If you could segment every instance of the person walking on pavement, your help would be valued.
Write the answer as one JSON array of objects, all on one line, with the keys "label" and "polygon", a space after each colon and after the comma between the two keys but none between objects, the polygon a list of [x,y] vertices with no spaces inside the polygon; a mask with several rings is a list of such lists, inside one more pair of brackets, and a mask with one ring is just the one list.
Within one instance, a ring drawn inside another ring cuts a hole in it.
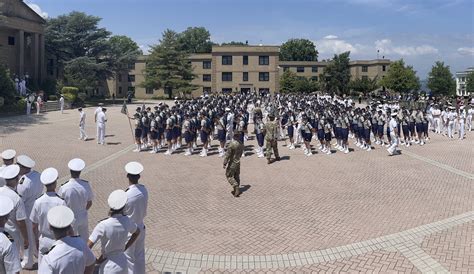
[{"label": "person walking on pavement", "polygon": [[61,114],[63,114],[64,108],[64,97],[62,94],[59,100]]},{"label": "person walking on pavement", "polygon": [[85,142],[88,138],[88,137],[85,131],[86,114],[83,110],[81,106],[78,110],[80,114],[79,127],[80,131],[80,135],[79,140],[84,140]]},{"label": "person walking on pavement", "polygon": [[280,161],[280,157],[279,156],[277,139],[278,137],[278,125],[275,121],[275,116],[273,112],[270,112],[268,116],[269,120],[265,125],[265,132],[266,150],[267,164],[271,164],[272,162],[271,157],[272,153],[272,149],[275,155],[275,159],[276,161]]},{"label": "person walking on pavement", "polygon": [[97,122],[98,140],[98,144],[105,145],[105,138],[106,126],[107,118],[106,113],[107,109],[106,108],[102,108],[102,111],[97,114]]},{"label": "person walking on pavement", "polygon": [[243,153],[244,147],[241,141],[242,141],[241,132],[237,131],[233,133],[233,140],[229,144],[225,156],[223,164],[223,168],[226,169],[226,177],[229,183],[233,188],[232,193],[234,197],[239,197],[240,193],[240,159]]}]

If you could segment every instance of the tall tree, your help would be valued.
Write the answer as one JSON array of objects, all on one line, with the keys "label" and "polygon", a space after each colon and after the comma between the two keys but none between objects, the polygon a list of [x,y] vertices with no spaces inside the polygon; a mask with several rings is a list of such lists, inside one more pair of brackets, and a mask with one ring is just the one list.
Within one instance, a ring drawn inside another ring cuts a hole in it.
[{"label": "tall tree", "polygon": [[350,81],[349,86],[352,90],[366,94],[369,92],[373,91],[380,87],[379,82],[377,77],[374,77],[374,79],[364,78],[360,78]]},{"label": "tall tree", "polygon": [[414,90],[419,90],[421,86],[419,79],[416,74],[412,66],[406,66],[402,59],[392,63],[389,68],[387,73],[381,81],[381,85],[396,92],[405,93]]},{"label": "tall tree", "polygon": [[147,65],[145,71],[145,80],[143,84],[145,88],[159,89],[163,88],[168,95],[170,99],[173,97],[173,92],[181,92],[185,94],[188,94],[196,88],[191,82],[195,76],[192,69],[191,63],[189,62],[187,53],[179,49],[179,34],[171,30],[168,29],[164,31],[160,44],[152,46],[150,55],[147,60]]},{"label": "tall tree", "polygon": [[[2,100],[4,104],[9,104],[14,103],[15,95],[16,93],[15,84],[12,79],[8,70],[5,65],[1,64],[0,67],[0,97],[4,99]],[[1,104],[0,107],[2,106]]]},{"label": "tall tree", "polygon": [[225,42],[220,45],[225,46],[247,46],[248,44],[247,42],[243,43],[245,42],[233,41],[229,41],[231,42]]},{"label": "tall tree", "polygon": [[313,42],[307,39],[291,39],[281,45],[280,50],[280,60],[285,61],[317,61],[318,56],[318,52]]},{"label": "tall tree", "polygon": [[445,65],[444,62],[437,61],[430,71],[428,81],[428,88],[436,95],[450,95],[455,93],[456,85],[455,81],[451,72],[449,66]]},{"label": "tall tree", "polygon": [[297,77],[296,73],[289,71],[291,70],[286,70],[280,78],[280,91],[283,93],[287,93],[294,92],[295,88],[295,84],[298,78]]},{"label": "tall tree", "polygon": [[142,54],[142,52],[136,42],[135,42],[130,38],[126,36],[117,35],[111,37],[108,41],[110,49],[108,55],[108,59],[110,67],[116,72],[123,71],[128,71],[129,66],[134,64],[138,56]]},{"label": "tall tree", "polygon": [[324,69],[322,82],[323,81],[326,91],[338,93],[339,94],[346,93],[349,91],[350,73],[350,69],[349,65],[350,59],[350,51],[339,54],[339,55],[335,54],[333,58],[326,68]]},{"label": "tall tree", "polygon": [[470,72],[467,76],[466,83],[466,92],[473,94],[474,92],[474,72]]},{"label": "tall tree", "polygon": [[210,40],[210,32],[206,28],[202,27],[188,27],[187,29],[178,35],[177,42],[177,48],[188,53],[209,53],[212,51],[212,47],[213,43]]}]

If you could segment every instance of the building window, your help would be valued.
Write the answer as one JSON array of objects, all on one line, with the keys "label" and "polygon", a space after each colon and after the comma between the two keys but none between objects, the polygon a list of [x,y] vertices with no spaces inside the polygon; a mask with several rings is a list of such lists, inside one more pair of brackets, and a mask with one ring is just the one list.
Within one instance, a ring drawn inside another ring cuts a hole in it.
[{"label": "building window", "polygon": [[146,93],[147,94],[153,94],[154,90],[151,88],[147,88],[145,89]]},{"label": "building window", "polygon": [[368,80],[368,76],[362,76],[362,80],[367,81]]},{"label": "building window", "polygon": [[118,92],[119,95],[123,94],[122,93],[122,87],[119,87]]},{"label": "building window", "polygon": [[362,72],[368,72],[368,66],[362,66]]},{"label": "building window", "polygon": [[317,66],[313,66],[312,68],[312,72],[318,72],[318,67]]},{"label": "building window", "polygon": [[248,65],[248,56],[244,55],[243,58],[243,65]]},{"label": "building window", "polygon": [[128,75],[128,82],[135,82],[135,75]]},{"label": "building window", "polygon": [[269,72],[259,72],[259,81],[269,81]]},{"label": "building window", "polygon": [[222,81],[232,81],[232,72],[222,72]]},{"label": "building window", "polygon": [[259,56],[259,65],[269,65],[269,56]]},{"label": "building window", "polygon": [[206,82],[210,82],[211,80],[211,74],[203,74],[203,81]]},{"label": "building window", "polygon": [[304,67],[297,67],[297,72],[300,73],[304,72]]},{"label": "building window", "polygon": [[129,63],[128,65],[128,69],[131,70],[135,70],[135,63]]},{"label": "building window", "polygon": [[211,93],[211,87],[203,87],[203,92],[204,94],[208,94]]},{"label": "building window", "polygon": [[318,81],[318,76],[313,76],[312,78],[311,76],[311,81],[316,82]]},{"label": "building window", "polygon": [[232,56],[231,56],[225,55],[227,56],[222,56],[222,65],[232,65]]},{"label": "building window", "polygon": [[118,73],[120,74],[117,74],[117,78],[118,82],[122,82],[122,74]]},{"label": "building window", "polygon": [[211,61],[203,61],[203,69],[211,69]]},{"label": "building window", "polygon": [[248,81],[248,72],[243,72],[243,80],[244,82]]},{"label": "building window", "polygon": [[385,72],[386,70],[386,66],[384,64],[382,67],[382,71]]},{"label": "building window", "polygon": [[8,45],[15,45],[15,37],[12,36],[8,36]]},{"label": "building window", "polygon": [[223,88],[222,91],[222,93],[227,93],[227,94],[232,92],[232,88]]}]

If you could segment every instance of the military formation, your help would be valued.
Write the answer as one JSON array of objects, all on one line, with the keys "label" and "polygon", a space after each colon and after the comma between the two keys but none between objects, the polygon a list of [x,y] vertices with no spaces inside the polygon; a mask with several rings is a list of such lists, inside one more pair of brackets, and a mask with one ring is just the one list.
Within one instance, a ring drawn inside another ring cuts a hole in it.
[{"label": "military formation", "polygon": [[[139,162],[130,162],[124,167],[129,188],[115,190],[109,196],[107,202],[109,210],[103,214],[106,218],[99,222],[90,234],[88,212],[92,205],[94,199],[93,184],[81,178],[81,173],[87,166],[82,159],[76,158],[68,161],[69,179],[58,187],[59,172],[51,166],[40,173],[34,170],[36,162],[26,155],[16,156],[16,151],[9,149],[1,153],[3,164],[0,168],[0,273],[18,273],[22,270],[32,270],[37,260],[38,273],[100,273],[145,273],[145,229],[144,220],[147,211],[148,195],[146,187],[140,183],[140,175],[144,169]],[[92,250],[93,246],[100,241],[100,249],[96,254]]]}]

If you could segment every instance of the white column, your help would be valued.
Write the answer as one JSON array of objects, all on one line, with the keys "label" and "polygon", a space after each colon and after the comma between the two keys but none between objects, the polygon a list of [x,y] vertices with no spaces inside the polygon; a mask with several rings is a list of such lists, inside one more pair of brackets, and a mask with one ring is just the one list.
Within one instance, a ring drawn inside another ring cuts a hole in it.
[{"label": "white column", "polygon": [[23,30],[19,30],[18,32],[19,38],[18,45],[19,49],[18,66],[18,72],[20,77],[23,77],[25,72],[24,71],[24,32]]}]

